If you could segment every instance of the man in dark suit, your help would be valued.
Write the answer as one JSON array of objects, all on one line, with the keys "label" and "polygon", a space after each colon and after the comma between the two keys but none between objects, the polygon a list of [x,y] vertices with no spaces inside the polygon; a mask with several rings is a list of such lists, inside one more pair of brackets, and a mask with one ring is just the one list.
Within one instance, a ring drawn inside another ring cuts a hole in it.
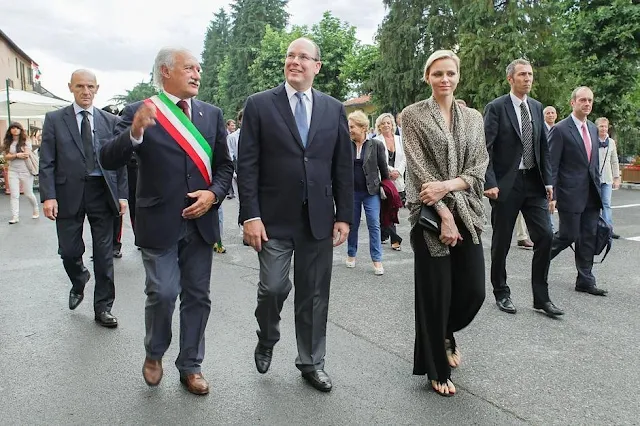
[{"label": "man in dark suit", "polygon": [[113,223],[116,217],[126,211],[127,187],[126,170],[121,167],[114,171],[106,171],[98,157],[107,139],[111,137],[119,118],[93,106],[93,99],[99,88],[94,74],[87,70],[77,70],[72,74],[69,88],[75,97],[72,105],[46,114],[43,129],[42,145],[40,149],[40,193],[45,217],[56,221],[60,257],[72,285],[69,297],[69,308],[74,310],[84,299],[84,287],[91,277],[81,258],[85,250],[82,236],[84,220],[88,218],[92,235],[95,282],[94,297],[95,320],[101,325],[107,327],[117,327],[117,318],[111,314],[115,293],[113,263]]},{"label": "man in dark suit", "polygon": [[485,193],[492,205],[491,220],[493,230],[491,250],[491,279],[497,306],[504,312],[517,313],[510,296],[510,289],[507,284],[506,259],[511,243],[514,226],[519,211],[523,213],[534,247],[531,276],[534,308],[542,310],[551,317],[564,314],[550,301],[547,281],[550,259],[551,244],[553,237],[548,211],[548,200],[552,198],[551,168],[546,134],[543,129],[542,104],[528,96],[533,82],[533,71],[529,61],[518,59],[510,63],[506,70],[507,79],[511,87],[510,93],[494,100],[486,106],[484,118],[486,141],[490,161],[486,172]]},{"label": "man in dark suit", "polygon": [[146,273],[145,340],[146,357],[143,367],[143,377],[149,386],[158,386],[163,374],[162,359],[171,342],[171,326],[176,299],[180,294],[180,350],[176,363],[181,381],[191,393],[201,395],[209,393],[209,387],[201,372],[205,348],[204,335],[211,307],[210,282],[212,263],[212,245],[219,240],[218,209],[230,186],[233,168],[226,146],[226,131],[221,109],[195,99],[200,83],[200,64],[188,50],[164,48],[156,56],[153,75],[162,93],[149,99],[125,107],[116,135],[102,150],[102,161],[109,169],[125,166],[135,152],[138,163],[138,180],[135,229],[136,245],[142,248],[142,258]]},{"label": "man in dark suit", "polygon": [[607,291],[597,287],[595,278],[592,271],[598,220],[602,205],[600,193],[598,134],[596,126],[587,118],[591,111],[593,103],[593,92],[587,87],[578,87],[572,93],[571,98],[572,114],[552,127],[550,134],[550,144],[553,182],[556,189],[555,200],[550,203],[552,209],[557,206],[559,217],[559,230],[554,236],[551,253],[552,259],[571,244],[575,242],[575,262],[578,273],[574,290],[604,297]]},{"label": "man in dark suit", "polygon": [[280,340],[279,324],[282,307],[292,287],[289,275],[291,260],[294,250],[295,322],[298,353],[296,364],[304,379],[317,389],[328,393],[332,387],[331,380],[324,370],[326,347],[326,328],[333,253],[332,248],[346,241],[353,216],[353,172],[351,146],[345,111],[339,101],[312,88],[313,81],[321,67],[319,47],[309,39],[301,38],[289,44],[284,67],[285,83],[273,89],[252,95],[246,101],[238,150],[238,182],[240,201],[240,219],[243,224],[244,240],[257,251],[260,264],[260,281],[258,285],[258,302],[255,314],[259,325],[257,346],[254,353],[256,366],[260,373],[266,373],[271,363],[273,346]]}]

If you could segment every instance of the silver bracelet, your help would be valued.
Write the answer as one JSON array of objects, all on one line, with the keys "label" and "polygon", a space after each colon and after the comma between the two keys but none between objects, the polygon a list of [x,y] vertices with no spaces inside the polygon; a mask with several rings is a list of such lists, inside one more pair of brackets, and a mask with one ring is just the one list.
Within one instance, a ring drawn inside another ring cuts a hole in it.
[{"label": "silver bracelet", "polygon": [[446,204],[441,200],[440,200],[434,204],[434,207],[436,211],[438,211],[444,208],[447,208]]}]

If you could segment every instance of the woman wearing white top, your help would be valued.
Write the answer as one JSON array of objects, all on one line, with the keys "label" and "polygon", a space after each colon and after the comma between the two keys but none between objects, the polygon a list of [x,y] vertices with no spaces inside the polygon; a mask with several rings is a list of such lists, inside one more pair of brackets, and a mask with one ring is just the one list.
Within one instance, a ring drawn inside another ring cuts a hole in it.
[{"label": "woman wearing white top", "polygon": [[[406,160],[400,136],[396,135],[396,124],[392,114],[388,113],[383,113],[376,119],[375,126],[378,134],[377,139],[381,140],[385,146],[385,156],[388,167],[390,179],[392,180],[404,204],[405,200],[405,186],[404,175],[406,167]],[[401,251],[401,246],[402,238],[397,235],[395,223],[390,226],[382,229],[382,241],[391,238],[391,245],[394,250]]]},{"label": "woman wearing white top", "polygon": [[[611,139],[608,134],[609,128],[609,120],[603,116],[594,121],[598,129],[599,147],[599,165],[601,188],[602,207],[603,218],[613,227],[611,207],[612,190],[620,187],[621,181],[618,157],[615,140]],[[619,235],[614,233],[613,238],[619,238]]]},{"label": "woman wearing white top", "polygon": [[9,172],[8,181],[11,197],[10,201],[12,217],[8,224],[14,224],[19,222],[19,207],[20,185],[22,185],[25,195],[31,203],[33,208],[33,213],[32,218],[36,220],[39,216],[38,202],[33,192],[34,177],[29,171],[26,164],[26,160],[29,156],[31,149],[31,142],[27,139],[27,135],[23,127],[20,123],[14,122],[10,126],[5,135],[3,146],[4,157],[9,163]]}]

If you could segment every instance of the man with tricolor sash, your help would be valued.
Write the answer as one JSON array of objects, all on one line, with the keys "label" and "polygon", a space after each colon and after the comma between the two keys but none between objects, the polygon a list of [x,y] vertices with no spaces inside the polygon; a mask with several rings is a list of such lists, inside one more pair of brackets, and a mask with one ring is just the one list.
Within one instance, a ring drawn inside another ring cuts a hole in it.
[{"label": "man with tricolor sash", "polygon": [[211,307],[210,284],[212,261],[212,245],[219,240],[218,210],[231,184],[233,165],[226,147],[226,130],[221,109],[195,99],[200,83],[200,66],[194,55],[184,49],[164,48],[157,54],[154,65],[154,79],[161,91],[157,96],[125,107],[114,138],[101,150],[101,159],[107,169],[126,165],[133,153],[138,161],[138,181],[136,201],[136,245],[140,247],[146,273],[145,340],[146,357],[143,367],[143,378],[150,387],[158,385],[163,375],[162,358],[171,343],[171,325],[176,299],[180,295],[180,352],[175,362],[180,374],[180,380],[191,393],[201,395],[209,393],[209,387],[201,372],[205,348],[204,335]]}]

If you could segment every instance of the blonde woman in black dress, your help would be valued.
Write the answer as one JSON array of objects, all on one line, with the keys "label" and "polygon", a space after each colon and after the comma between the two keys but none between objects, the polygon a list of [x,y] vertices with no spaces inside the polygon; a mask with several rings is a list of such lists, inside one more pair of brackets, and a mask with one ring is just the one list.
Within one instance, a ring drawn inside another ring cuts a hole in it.
[{"label": "blonde woman in black dress", "polygon": [[[457,392],[450,378],[451,368],[459,366],[461,359],[453,334],[469,325],[481,307],[485,296],[485,275],[483,251],[480,235],[485,223],[484,207],[482,201],[484,178],[488,162],[482,116],[478,111],[462,106],[455,101],[454,94],[460,76],[459,59],[452,51],[440,50],[430,56],[425,66],[424,79],[432,88],[432,97],[407,107],[403,112],[403,141],[407,164],[407,205],[410,210],[411,240],[415,258],[415,287],[416,333],[414,353],[414,375],[427,375],[433,389],[440,395],[451,396]],[[442,219],[440,234],[426,230],[417,223],[423,203],[433,207]]]}]

